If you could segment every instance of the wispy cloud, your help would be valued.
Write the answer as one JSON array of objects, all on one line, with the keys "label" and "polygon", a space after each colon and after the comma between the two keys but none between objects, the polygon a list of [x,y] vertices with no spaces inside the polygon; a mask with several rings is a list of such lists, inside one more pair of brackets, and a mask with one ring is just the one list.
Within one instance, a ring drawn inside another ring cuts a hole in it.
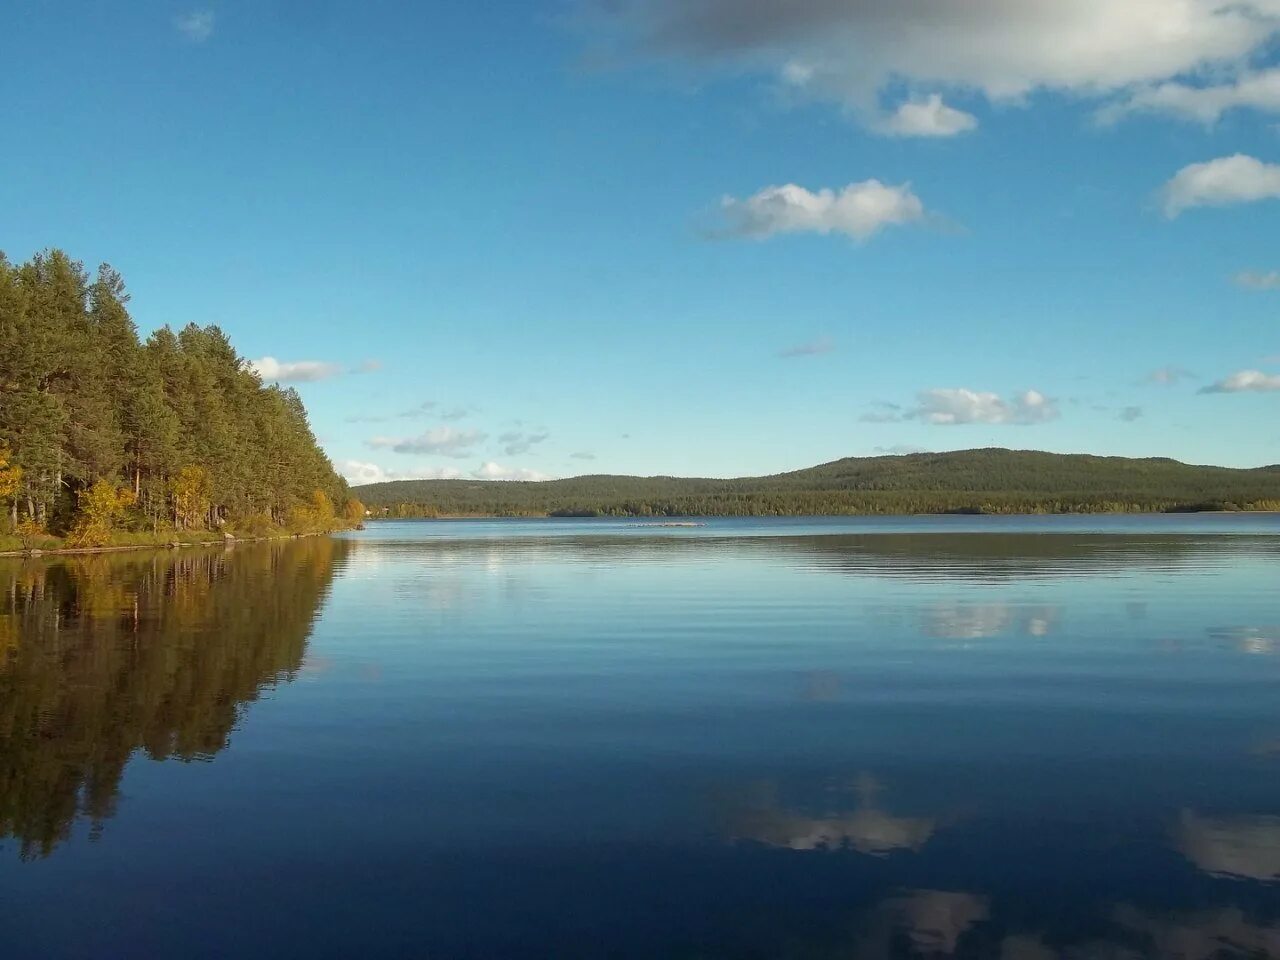
[{"label": "wispy cloud", "polygon": [[478,469],[472,471],[471,476],[475,479],[497,481],[515,481],[538,482],[553,479],[548,475],[532,469],[509,467],[491,461],[482,464]]},{"label": "wispy cloud", "polygon": [[1195,379],[1195,374],[1183,368],[1175,366],[1165,366],[1151,372],[1143,379],[1144,383],[1166,386],[1173,386],[1189,379]]},{"label": "wispy cloud", "polygon": [[886,227],[922,221],[926,209],[907,183],[894,186],[873,179],[847,185],[839,190],[823,189],[813,192],[794,184],[767,187],[744,200],[726,196],[720,203],[724,221],[719,236],[761,239],[792,233],[844,234],[859,241],[867,240]]},{"label": "wispy cloud", "polygon": [[427,400],[395,413],[395,417],[405,419],[413,419],[427,416],[431,416],[446,421],[455,421],[464,419],[475,412],[475,408],[469,406],[457,405],[442,409],[440,402],[433,400]]},{"label": "wispy cloud", "polygon": [[872,404],[873,410],[862,414],[859,418],[860,422],[872,424],[900,422],[903,418],[903,409],[900,404],[884,401],[878,401]]},{"label": "wispy cloud", "polygon": [[836,350],[836,344],[831,338],[823,336],[814,340],[797,344],[779,351],[777,355],[782,358],[812,357],[827,354]]},{"label": "wispy cloud", "polygon": [[1280,391],[1280,375],[1270,375],[1258,370],[1243,370],[1202,388],[1198,393],[1205,394],[1250,392],[1267,392]]},{"label": "wispy cloud", "polygon": [[580,451],[569,454],[571,459],[587,461],[594,461],[597,456],[593,453],[584,451]]},{"label": "wispy cloud", "polygon": [[1280,165],[1266,163],[1246,154],[1235,154],[1201,163],[1191,164],[1182,168],[1163,187],[1161,193],[1162,207],[1166,217],[1173,219],[1185,211],[1194,207],[1235,205],[1280,197]]},{"label": "wispy cloud", "polygon": [[416,437],[400,438],[378,436],[367,441],[367,445],[374,449],[389,449],[396,453],[421,455],[430,454],[461,458],[470,455],[473,448],[486,439],[486,434],[475,430],[462,431],[448,426],[431,429]]},{"label": "wispy cloud", "polygon": [[918,454],[931,452],[926,448],[907,444],[895,444],[887,446],[878,446],[874,448],[875,452],[880,454],[894,456],[901,456]]},{"label": "wispy cloud", "polygon": [[545,431],[534,432],[516,431],[509,431],[502,434],[497,439],[503,446],[504,452],[510,456],[520,455],[528,452],[535,446],[544,442],[549,438],[549,433]]},{"label": "wispy cloud", "polygon": [[427,415],[432,415],[439,406],[439,402],[432,400],[427,400],[399,412],[394,415],[398,418],[410,419]]},{"label": "wispy cloud", "polygon": [[193,43],[204,43],[212,37],[215,27],[215,15],[213,11],[207,10],[186,12],[174,19],[174,26],[180,34]]},{"label": "wispy cloud", "polygon": [[383,366],[382,361],[375,359],[365,359],[352,368],[352,372],[359,374],[377,372],[381,370]]},{"label": "wispy cloud", "polygon": [[433,415],[439,404],[435,401],[429,400],[418,404],[413,407],[393,414],[389,413],[351,415],[346,418],[347,423],[380,423],[398,419],[411,419]]},{"label": "wispy cloud", "polygon": [[1179,81],[1171,81],[1139,88],[1124,99],[1102,109],[1097,116],[1104,123],[1111,123],[1129,114],[1142,112],[1167,114],[1209,125],[1216,123],[1228,110],[1247,108],[1268,113],[1280,113],[1280,68],[1264,70],[1247,72],[1225,83],[1195,86]]},{"label": "wispy cloud", "polygon": [[1133,405],[1123,407],[1117,415],[1118,419],[1124,422],[1133,422],[1143,417],[1144,409],[1140,406]]},{"label": "wispy cloud", "polygon": [[1267,290],[1280,289],[1280,271],[1273,270],[1265,272],[1243,271],[1235,275],[1234,280],[1235,284],[1248,289],[1259,290]]},{"label": "wispy cloud", "polygon": [[291,382],[316,382],[332,378],[343,373],[344,369],[341,364],[310,360],[286,362],[269,356],[249,361],[249,367],[265,381],[286,383]]}]

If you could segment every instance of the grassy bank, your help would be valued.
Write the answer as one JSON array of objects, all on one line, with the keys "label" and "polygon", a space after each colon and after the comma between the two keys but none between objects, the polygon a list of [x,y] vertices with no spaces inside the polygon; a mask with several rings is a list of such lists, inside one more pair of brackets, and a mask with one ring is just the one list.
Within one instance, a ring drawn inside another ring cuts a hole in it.
[{"label": "grassy bank", "polygon": [[87,554],[142,549],[168,548],[174,546],[203,546],[233,542],[250,542],[322,535],[349,528],[343,525],[326,530],[310,528],[297,530],[281,528],[259,529],[252,532],[229,530],[225,532],[163,530],[156,532],[137,532],[123,531],[113,532],[103,544],[92,546],[80,546],[69,543],[66,538],[44,535],[23,538],[0,533],[0,556],[21,556],[34,553],[47,554]]}]

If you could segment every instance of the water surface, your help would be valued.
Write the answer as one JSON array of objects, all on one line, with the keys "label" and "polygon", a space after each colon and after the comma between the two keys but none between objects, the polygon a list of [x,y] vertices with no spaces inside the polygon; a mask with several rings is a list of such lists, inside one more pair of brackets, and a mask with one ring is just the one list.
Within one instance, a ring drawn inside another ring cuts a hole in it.
[{"label": "water surface", "polygon": [[0,956],[856,957],[1280,957],[1280,520],[1272,516],[725,520],[676,529],[619,521],[381,523],[351,538],[0,564]]}]

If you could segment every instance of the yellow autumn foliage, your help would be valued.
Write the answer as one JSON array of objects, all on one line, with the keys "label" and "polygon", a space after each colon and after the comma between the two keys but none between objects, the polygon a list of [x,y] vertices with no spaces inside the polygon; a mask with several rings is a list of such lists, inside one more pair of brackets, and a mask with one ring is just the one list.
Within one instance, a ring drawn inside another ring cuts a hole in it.
[{"label": "yellow autumn foliage", "polygon": [[112,532],[126,511],[135,501],[133,490],[126,488],[118,488],[107,480],[99,480],[90,487],[80,493],[76,520],[67,538],[68,544],[78,547],[99,547],[108,544]]}]

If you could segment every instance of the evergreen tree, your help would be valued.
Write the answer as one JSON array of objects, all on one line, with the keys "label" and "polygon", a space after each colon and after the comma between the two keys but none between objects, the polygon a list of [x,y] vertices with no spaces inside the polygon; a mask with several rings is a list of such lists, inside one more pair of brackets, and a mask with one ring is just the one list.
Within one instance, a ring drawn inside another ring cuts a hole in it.
[{"label": "evergreen tree", "polygon": [[121,274],[104,263],[91,284],[82,266],[54,249],[16,268],[0,253],[0,449],[6,450],[4,506],[0,528],[48,529],[59,534],[75,531],[79,540],[103,540],[116,525],[156,530],[164,523],[199,529],[241,524],[255,527],[284,522],[297,508],[312,517],[318,490],[329,504],[346,500],[347,489],[312,436],[302,402],[295,391],[264,386],[218,327],[185,326],[176,336],[168,327],[154,331],[143,345],[127,307],[129,300]]}]

